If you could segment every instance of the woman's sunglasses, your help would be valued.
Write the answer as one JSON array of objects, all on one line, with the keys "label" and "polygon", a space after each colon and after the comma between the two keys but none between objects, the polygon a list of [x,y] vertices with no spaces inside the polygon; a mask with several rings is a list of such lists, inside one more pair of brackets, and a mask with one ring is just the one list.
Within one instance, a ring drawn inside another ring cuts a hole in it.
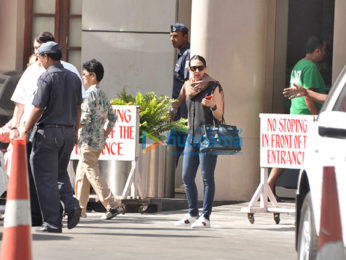
[{"label": "woman's sunglasses", "polygon": [[190,66],[190,70],[194,72],[195,71],[198,69],[200,71],[204,70],[205,66],[201,65],[203,66]]}]

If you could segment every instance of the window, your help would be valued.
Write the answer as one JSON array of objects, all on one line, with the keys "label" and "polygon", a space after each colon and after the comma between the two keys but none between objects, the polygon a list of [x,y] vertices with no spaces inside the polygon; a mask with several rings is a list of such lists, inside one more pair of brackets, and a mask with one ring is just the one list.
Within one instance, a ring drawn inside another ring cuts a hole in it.
[{"label": "window", "polygon": [[81,65],[81,36],[82,0],[26,0],[25,13],[24,60],[23,64],[27,64],[28,58],[33,52],[33,39],[41,32],[47,31],[54,34],[56,42],[58,42],[62,51],[62,59],[71,63],[80,69]]}]

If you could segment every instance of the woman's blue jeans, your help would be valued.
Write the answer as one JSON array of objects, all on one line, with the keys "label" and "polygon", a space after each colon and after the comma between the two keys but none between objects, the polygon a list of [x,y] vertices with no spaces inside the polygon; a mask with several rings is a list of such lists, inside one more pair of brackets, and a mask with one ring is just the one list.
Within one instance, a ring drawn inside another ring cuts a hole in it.
[{"label": "woman's blue jeans", "polygon": [[203,153],[199,152],[199,144],[190,144],[190,142],[186,142],[183,157],[182,176],[188,201],[189,208],[189,212],[191,216],[198,216],[198,193],[196,184],[195,179],[198,167],[200,164],[204,187],[203,216],[208,220],[212,210],[212,206],[214,199],[215,192],[215,188],[214,173],[217,160],[217,155],[209,153]]}]

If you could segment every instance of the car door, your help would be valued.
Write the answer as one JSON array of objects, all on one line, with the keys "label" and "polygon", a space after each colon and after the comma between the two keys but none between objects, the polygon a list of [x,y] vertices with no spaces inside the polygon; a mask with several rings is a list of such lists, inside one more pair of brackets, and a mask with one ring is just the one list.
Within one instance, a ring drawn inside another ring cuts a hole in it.
[{"label": "car door", "polygon": [[340,212],[343,230],[344,242],[346,237],[346,184],[346,98],[346,67],[345,67],[334,85],[331,93],[323,106],[317,120],[312,128],[312,137],[308,146],[309,150],[307,153],[307,162],[309,170],[308,175],[311,195],[317,234],[319,233],[321,209],[323,168],[330,165],[335,168]]}]

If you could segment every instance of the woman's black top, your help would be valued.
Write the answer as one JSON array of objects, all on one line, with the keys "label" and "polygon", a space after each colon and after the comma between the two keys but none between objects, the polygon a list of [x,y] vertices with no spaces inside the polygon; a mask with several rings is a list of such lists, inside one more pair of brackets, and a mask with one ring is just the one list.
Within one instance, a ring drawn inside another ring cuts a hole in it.
[{"label": "woman's black top", "polygon": [[201,135],[200,132],[200,128],[202,125],[213,124],[213,118],[215,121],[215,123],[218,123],[218,120],[214,118],[212,112],[210,108],[205,106],[202,106],[201,102],[204,97],[212,94],[217,86],[222,87],[218,85],[220,83],[216,81],[214,82],[210,82],[207,88],[191,99],[188,97],[186,97],[186,102],[188,113],[188,121],[189,127],[188,140],[192,143],[199,143]]}]

